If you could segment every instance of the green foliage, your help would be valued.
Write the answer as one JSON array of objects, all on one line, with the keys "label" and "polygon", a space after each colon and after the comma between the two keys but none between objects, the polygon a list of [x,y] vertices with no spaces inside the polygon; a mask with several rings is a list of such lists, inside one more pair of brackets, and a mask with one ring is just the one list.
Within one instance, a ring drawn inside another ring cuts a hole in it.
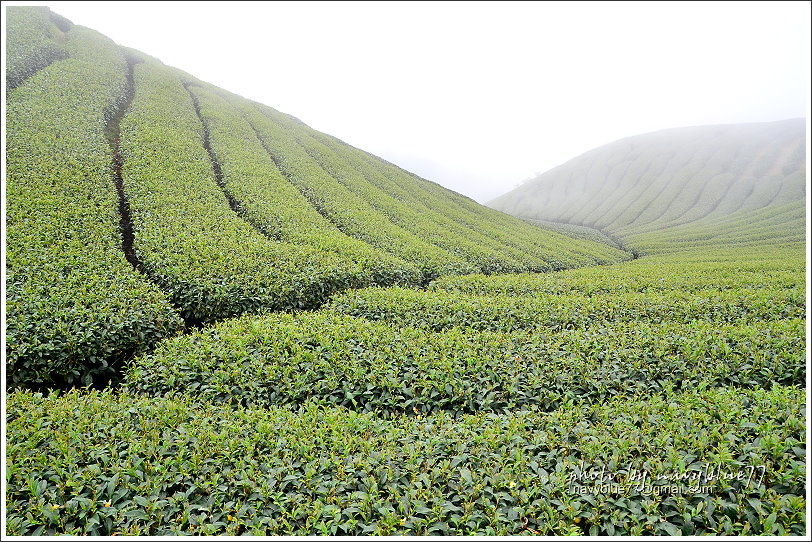
[{"label": "green foliage", "polygon": [[238,105],[279,170],[308,200],[318,211],[346,234],[417,265],[429,279],[444,274],[457,274],[479,270],[450,253],[422,239],[398,226],[363,198],[356,195],[322,169],[297,142],[295,134],[276,124],[249,102],[242,102]]},{"label": "green foliage", "polygon": [[638,234],[629,234],[628,241],[643,253],[654,254],[691,250],[699,248],[714,250],[718,247],[737,247],[741,250],[749,250],[752,246],[771,251],[777,247],[803,247],[806,237],[805,202],[802,195],[798,200],[780,205],[774,205],[758,210],[739,211],[726,216],[664,230]]},{"label": "green foliage", "polygon": [[[325,134],[315,133],[314,137],[339,152],[370,180],[379,178],[388,191],[407,201],[412,200],[432,209],[439,210],[462,225],[472,228],[504,243],[508,243],[542,259],[547,262],[546,270],[616,262],[630,257],[601,240],[597,242],[574,240],[572,236],[559,234],[547,228],[542,232],[523,221],[481,205],[466,197],[425,179],[419,177],[379,158],[354,148]],[[404,189],[400,193],[393,186]]]},{"label": "green foliage", "polygon": [[611,266],[601,266],[542,274],[518,274],[497,276],[471,275],[459,277],[441,277],[430,284],[430,290],[480,295],[536,296],[542,294],[553,295],[575,293],[585,295],[608,294],[686,292],[711,295],[716,291],[803,288],[805,283],[805,256],[803,246],[788,247],[771,247],[769,251],[761,249],[717,248],[712,251],[696,250],[645,258]]},{"label": "green foliage", "polygon": [[54,62],[69,57],[65,46],[67,35],[53,22],[61,19],[55,15],[46,7],[34,7],[10,6],[6,9],[6,90],[15,89],[33,74]]},{"label": "green foliage", "polygon": [[105,381],[113,375],[111,367],[146,349],[161,338],[177,331],[182,323],[160,291],[132,269],[122,254],[119,230],[118,202],[112,177],[110,149],[104,137],[106,118],[114,103],[124,98],[124,58],[114,43],[91,31],[75,26],[66,47],[71,56],[38,72],[24,85],[9,93],[7,105],[6,278],[6,367],[9,386],[83,384]]},{"label": "green foliage", "polygon": [[[364,163],[372,170],[368,178],[379,178],[382,187],[395,185],[403,188],[403,192],[397,196],[406,200],[413,199],[431,209],[435,209],[452,218],[457,222],[497,240],[501,243],[506,243],[546,262],[539,270],[546,271],[588,265],[614,263],[628,259],[631,255],[619,251],[604,239],[576,240],[571,234],[561,235],[551,228],[544,228],[543,232],[503,213],[496,212],[456,193],[353,148],[335,143],[336,150],[341,150],[348,158],[359,157],[353,163],[354,167],[361,169]],[[318,134],[329,145],[333,138]]]},{"label": "green foliage", "polygon": [[397,225],[466,260],[487,273],[513,272],[522,270],[541,271],[620,261],[630,256],[600,242],[583,242],[548,231],[541,231],[501,213],[496,213],[455,193],[407,173],[377,158],[311,129],[295,119],[263,106],[261,112],[295,138],[296,142],[318,166],[349,191],[367,202]]},{"label": "green foliage", "polygon": [[[406,182],[391,173],[385,174],[359,157],[348,146],[330,145],[331,139],[306,128],[269,109],[263,109],[270,117],[296,135],[297,142],[322,169],[353,193],[362,198],[400,227],[468,261],[487,273],[500,273],[526,270],[535,271],[549,271],[565,259],[570,266],[583,265],[583,255],[564,245],[559,246],[557,237],[537,231],[526,237],[519,236],[517,230],[508,231],[492,220],[483,220],[482,216],[462,212],[451,203],[450,198],[420,197],[414,182]],[[544,259],[555,248],[555,258],[548,261]],[[623,256],[615,251],[615,261]],[[535,243],[543,240],[543,248]]]},{"label": "green foliage", "polygon": [[804,355],[793,347],[803,339],[804,321],[796,320],[733,325],[699,322],[686,325],[633,323],[548,334],[474,332],[457,328],[439,333],[390,326],[339,315],[316,313],[296,315],[276,314],[230,321],[162,343],[154,353],[135,361],[127,372],[124,389],[155,395],[185,391],[210,402],[257,406],[300,404],[309,399],[385,415],[394,413],[423,414],[444,410],[456,414],[482,411],[505,412],[520,408],[554,409],[566,401],[599,402],[616,395],[635,396],[660,393],[664,389],[697,389],[712,386],[768,387],[773,383],[802,384],[805,378]]},{"label": "green foliage", "polygon": [[208,128],[210,142],[222,172],[225,188],[237,203],[240,215],[258,230],[264,233],[267,237],[340,255],[342,266],[357,276],[356,285],[386,285],[400,283],[416,283],[423,279],[417,269],[403,261],[344,234],[318,212],[297,189],[283,177],[263,148],[255,133],[239,111],[213,90],[195,84],[188,87],[200,104],[201,116]]},{"label": "green foliage", "polygon": [[[803,535],[805,528],[805,299],[804,146],[797,143],[792,122],[759,126],[771,141],[763,146],[694,149],[690,159],[676,156],[670,136],[657,143],[670,151],[646,162],[626,148],[569,179],[558,195],[577,195],[598,178],[601,191],[557,207],[555,219],[611,228],[608,235],[587,227],[529,224],[481,205],[313,129],[287,115],[213,87],[135,51],[127,50],[42,8],[8,8],[6,335],[8,389],[101,385],[126,363],[127,377],[119,391],[8,392],[6,415],[6,535],[365,535],[707,535]],[[214,324],[181,336],[178,309],[190,324]],[[606,471],[619,488],[601,491],[594,475]],[[709,470],[728,474],[693,488],[692,481]],[[649,256],[625,263],[624,243]],[[131,215],[135,257],[122,251],[128,243]],[[566,271],[495,276],[508,271],[561,271]],[[651,486],[636,483],[645,472]]]},{"label": "green foliage", "polygon": [[[173,303],[181,308],[185,317],[195,322],[206,322],[260,309],[290,310],[318,306],[333,292],[358,286],[365,281],[355,270],[346,268],[338,255],[303,246],[268,239],[232,211],[222,189],[217,185],[209,156],[203,146],[203,129],[189,94],[183,86],[176,71],[148,60],[135,65],[135,97],[131,110],[121,123],[121,147],[124,160],[123,179],[132,214],[135,238],[134,246],[149,276],[171,295]],[[401,274],[399,282],[408,284],[416,274],[407,267],[391,271],[393,275]]]},{"label": "green foliage", "polygon": [[608,236],[600,230],[584,226],[566,223],[535,219],[524,219],[527,223],[531,224],[558,232],[568,236],[607,244],[618,248],[622,248],[616,241]]},{"label": "green foliage", "polygon": [[[307,403],[300,409],[234,409],[184,397],[150,398],[110,392],[69,392],[61,397],[19,392],[10,395],[7,407],[7,457],[6,530],[10,535],[163,535],[176,534],[421,535],[616,534],[803,534],[805,527],[805,391],[777,386],[770,390],[705,390],[630,400],[611,400],[602,405],[568,405],[552,413],[523,412],[501,416],[480,414],[456,419],[442,412],[425,418],[406,417],[384,420],[372,415]],[[636,470],[657,477],[685,477],[717,466],[730,476],[707,482],[707,491],[691,491],[689,482],[674,483],[686,491],[674,494],[651,491],[627,479]],[[624,494],[578,492],[577,474],[604,469],[621,480]],[[764,479],[737,479],[736,474],[763,465]]]},{"label": "green foliage", "polygon": [[804,214],[807,181],[805,167],[805,123],[802,118],[775,122],[671,129],[624,139],[590,151],[489,202],[492,207],[525,219],[567,223],[601,229],[621,238],[630,248],[643,253],[666,252],[699,246],[771,246],[777,243],[803,242],[806,229]]},{"label": "green foliage", "polygon": [[419,291],[402,288],[373,288],[350,291],[333,297],[325,308],[335,312],[389,323],[398,326],[410,326],[436,331],[457,327],[465,327],[482,331],[504,331],[523,330],[556,331],[567,329],[588,329],[609,322],[661,322],[686,323],[695,321],[716,322],[750,322],[805,317],[805,292],[803,286],[783,289],[744,289],[703,292],[636,292],[586,295],[578,294],[539,294],[532,297],[518,297],[510,295],[469,295],[439,291]]}]

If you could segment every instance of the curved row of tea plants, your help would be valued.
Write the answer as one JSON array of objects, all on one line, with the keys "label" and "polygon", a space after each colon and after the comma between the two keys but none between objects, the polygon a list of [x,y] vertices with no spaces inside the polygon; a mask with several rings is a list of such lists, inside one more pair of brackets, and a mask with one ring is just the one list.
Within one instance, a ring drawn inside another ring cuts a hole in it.
[{"label": "curved row of tea plants", "polygon": [[314,137],[345,155],[357,159],[354,163],[363,162],[390,182],[403,187],[406,191],[429,208],[443,212],[465,226],[476,229],[504,242],[517,243],[529,252],[544,258],[550,265],[550,269],[559,269],[584,265],[582,258],[598,264],[621,261],[630,258],[629,253],[619,252],[603,240],[574,241],[570,236],[560,236],[546,227],[539,235],[539,229],[509,215],[479,204],[467,197],[418,176],[384,160],[350,146],[326,134],[315,133]]},{"label": "curved row of tea plants", "polygon": [[438,278],[430,284],[428,289],[479,295],[535,296],[541,294],[560,294],[577,293],[586,295],[633,292],[664,292],[673,291],[709,293],[716,290],[802,288],[805,283],[805,260],[803,247],[772,247],[767,254],[764,250],[718,249],[711,253],[695,251],[640,259],[615,265],[568,270],[545,274],[519,274],[495,276],[477,275]]},{"label": "curved row of tea plants", "polygon": [[[736,151],[727,147],[719,147],[710,143],[710,139],[706,138],[707,145],[699,145],[692,149],[690,156],[674,151],[673,156],[665,165],[662,174],[652,176],[625,194],[619,205],[614,205],[603,200],[592,216],[601,216],[594,224],[598,227],[612,226],[612,231],[622,235],[623,228],[648,227],[655,227],[653,223],[663,227],[680,224],[691,211],[703,208],[713,195],[720,197],[728,186],[734,182],[735,178],[730,172],[729,164]],[[634,198],[634,202],[626,208],[623,204],[629,201],[630,197]]]},{"label": "curved row of tea plants", "polygon": [[507,256],[513,265],[499,272],[507,272],[522,268],[540,271],[620,261],[630,256],[606,244],[603,240],[577,241],[550,231],[539,230],[501,213],[496,213],[475,203],[471,208],[458,206],[459,195],[439,186],[437,191],[427,190],[423,179],[413,178],[382,160],[331,137],[311,129],[299,121],[262,105],[259,109],[276,123],[295,135],[297,141],[320,166],[342,184],[372,204],[394,222],[451,251],[455,251],[474,263],[480,261],[487,248]]},{"label": "curved row of tea plants", "polygon": [[419,266],[428,279],[441,275],[474,272],[481,270],[457,256],[424,240],[396,225],[362,198],[354,194],[334,179],[313,161],[291,135],[258,111],[254,104],[244,101],[235,104],[243,113],[279,170],[308,200],[319,212],[338,227],[344,233]]},{"label": "curved row of tea plants", "polygon": [[[590,258],[585,259],[583,254],[572,249],[584,244],[552,233],[534,229],[531,235],[520,235],[516,228],[506,233],[493,221],[470,215],[461,218],[459,210],[448,201],[434,201],[434,206],[415,195],[420,191],[413,182],[403,186],[395,180],[385,176],[365,161],[355,156],[350,148],[329,145],[330,137],[318,134],[270,108],[262,108],[268,117],[287,130],[296,141],[320,167],[342,185],[369,203],[399,226],[479,266],[493,267],[501,258],[507,258],[504,268],[494,268],[492,272],[510,272],[519,270],[548,271],[555,267],[546,258],[553,254],[555,265],[565,264],[570,267],[594,263],[597,247],[591,246]],[[600,247],[611,255],[609,261],[617,261],[625,255],[608,247]]]},{"label": "curved row of tea plants", "polygon": [[522,219],[527,223],[564,234],[569,237],[593,241],[620,248],[618,242],[600,230],[584,226],[580,226],[566,223],[535,219]]},{"label": "curved row of tea plants", "polygon": [[303,195],[283,177],[263,148],[250,125],[246,122],[241,113],[213,90],[200,83],[188,87],[199,103],[201,117],[208,129],[210,144],[221,170],[225,187],[236,202],[243,217],[257,229],[270,238],[299,245],[304,245],[323,251],[339,254],[346,269],[358,276],[357,284],[364,285],[417,282],[417,270],[411,265],[385,252],[344,234],[314,209]]},{"label": "curved row of tea plants", "polygon": [[706,292],[634,292],[586,295],[576,294],[538,294],[532,297],[493,295],[479,296],[440,291],[420,291],[396,287],[362,289],[336,294],[324,308],[331,311],[376,321],[382,321],[398,326],[410,326],[435,331],[457,327],[465,327],[482,331],[587,329],[608,322],[662,322],[685,323],[695,321],[717,322],[749,322],[805,317],[805,287],[775,289],[747,289]]},{"label": "curved row of tea plants", "polygon": [[752,246],[759,246],[772,248],[776,246],[800,246],[805,242],[806,234],[805,201],[802,195],[799,200],[781,205],[774,205],[763,209],[737,212],[727,216],[674,228],[640,234],[632,234],[627,237],[628,242],[638,250],[647,253],[658,253],[700,248],[732,247],[737,246],[745,248]]},{"label": "curved row of tea plants", "polygon": [[[148,275],[167,291],[186,319],[203,323],[257,309],[283,310],[315,307],[337,290],[356,287],[369,281],[337,254],[268,239],[232,211],[223,191],[216,182],[211,161],[203,145],[203,129],[189,94],[182,84],[177,72],[149,59],[134,66],[135,97],[130,111],[121,122],[121,148],[124,161],[122,173],[132,215],[135,249]],[[407,267],[402,282],[408,284],[420,278],[416,272],[409,275]]]},{"label": "curved row of tea plants", "polygon": [[708,322],[652,324],[638,322],[549,334],[474,332],[457,328],[434,334],[411,328],[399,328],[327,312],[297,315],[277,314],[233,320],[161,343],[153,353],[132,363],[127,373],[124,389],[156,395],[186,391],[203,400],[255,407],[302,403],[311,398],[327,403],[389,416],[394,413],[423,414],[444,410],[457,414],[481,411],[506,412],[521,408],[555,409],[564,401],[599,402],[616,395],[632,397],[659,393],[664,389],[696,389],[719,386],[770,387],[772,383],[802,385],[805,380],[804,354],[794,347],[803,340],[805,323],[801,320],[758,322],[749,325]]},{"label": "curved row of tea plants", "polygon": [[123,100],[125,60],[115,43],[86,28],[73,27],[64,46],[71,56],[36,73],[25,84],[7,94],[6,263],[6,363],[8,387],[75,384],[110,378],[111,366],[146,349],[161,338],[177,331],[182,323],[164,295],[131,267],[122,253],[119,229],[118,201],[111,170],[111,152],[103,132],[114,103]]},{"label": "curved row of tea plants", "polygon": [[[800,169],[783,178],[776,174],[767,177],[753,187],[749,199],[745,199],[738,208],[728,209],[727,213],[712,217],[707,209],[716,207],[721,201],[715,202],[711,195],[702,192],[700,197],[694,197],[679,220],[651,223],[641,226],[629,226],[617,229],[615,234],[640,236],[650,233],[658,233],[670,230],[687,231],[694,227],[705,230],[712,229],[714,224],[728,222],[733,218],[773,211],[788,204],[803,202],[805,193],[804,180],[804,171]],[[737,179],[728,172],[723,175],[732,180],[734,185]],[[800,140],[797,145],[803,145]]]},{"label": "curved row of tea plants", "polygon": [[[388,420],[350,410],[307,404],[302,409],[234,409],[184,397],[160,398],[92,391],[73,391],[61,396],[14,392],[7,403],[6,530],[11,535],[323,534],[497,535],[784,534],[802,535],[805,528],[805,393],[801,389],[776,386],[769,390],[710,389],[636,399],[613,399],[602,405],[567,405],[552,413],[521,412],[511,415],[400,417]],[[594,473],[602,473],[617,485],[604,491]],[[645,472],[644,484],[632,477]]]},{"label": "curved row of tea plants", "polygon": [[395,224],[418,237],[462,258],[486,272],[495,273],[521,271],[549,271],[549,264],[528,252],[522,252],[509,244],[496,242],[479,232],[459,225],[449,218],[416,203],[406,203],[367,181],[357,169],[345,163],[340,156],[329,148],[304,134],[295,134],[296,141],[313,161],[340,184],[365,201]]},{"label": "curved row of tea plants", "polygon": [[43,6],[34,7],[10,6],[6,9],[6,91],[16,88],[32,75],[54,62],[68,57],[68,53],[64,45],[66,38],[65,34],[53,20],[59,20],[62,25],[70,24]]},{"label": "curved row of tea plants", "polygon": [[[804,166],[806,145],[803,137],[788,136],[801,119],[785,122],[782,134],[776,134],[775,139],[776,147],[763,150],[754,162],[758,162],[750,172],[758,181],[745,193],[740,179],[724,193],[725,200],[718,200],[713,206],[702,193],[703,199],[697,198],[693,205],[685,215],[676,225],[692,222],[703,209],[709,209],[700,225],[705,229],[713,224],[738,216],[757,215],[765,211],[804,201],[806,190],[806,172]],[[738,192],[743,195],[736,207],[729,199],[732,192]],[[636,229],[635,233],[649,233],[661,228],[648,227]],[[670,229],[672,224],[664,223],[662,229]],[[723,203],[726,207],[725,212],[720,212],[719,208]],[[730,172],[725,172],[725,176],[730,176]],[[794,137],[794,142],[787,142]]]}]

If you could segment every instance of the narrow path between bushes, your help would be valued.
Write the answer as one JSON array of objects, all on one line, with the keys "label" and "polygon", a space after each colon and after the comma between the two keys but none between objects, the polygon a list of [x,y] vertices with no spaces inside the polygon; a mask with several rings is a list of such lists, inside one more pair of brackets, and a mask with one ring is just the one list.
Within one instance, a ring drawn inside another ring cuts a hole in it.
[{"label": "narrow path between bushes", "polygon": [[118,198],[118,209],[120,217],[119,227],[122,238],[122,250],[126,259],[135,270],[166,294],[167,298],[184,322],[186,331],[201,327],[193,318],[184,315],[184,310],[172,301],[171,293],[166,291],[155,278],[149,274],[134,248],[134,230],[130,205],[125,191],[122,171],[124,163],[120,146],[120,127],[121,121],[132,105],[135,96],[134,65],[142,61],[125,54],[126,63],[125,86],[123,100],[113,105],[108,112],[108,119],[104,132],[112,153],[111,161],[112,165],[113,178]]},{"label": "narrow path between bushes", "polygon": [[345,228],[331,217],[329,213],[324,209],[310,196],[304,191],[294,182],[290,178],[288,173],[271,151],[257,128],[243,112],[243,117],[246,122],[251,127],[254,132],[255,136],[276,168],[285,179],[289,183],[300,192],[319,214],[340,231],[349,237],[356,238],[351,234]]},{"label": "narrow path between bushes", "polygon": [[122,119],[131,106],[135,95],[133,71],[136,60],[127,56],[126,81],[123,101],[115,104],[110,112],[109,119],[105,128],[105,134],[111,149],[112,157],[113,178],[118,196],[120,220],[120,229],[122,236],[122,249],[127,260],[135,270],[142,274],[146,275],[143,265],[140,261],[134,249],[134,236],[130,205],[124,189],[122,172],[123,162],[120,147],[120,124]]},{"label": "narrow path between bushes", "polygon": [[242,204],[233,195],[227,188],[220,164],[217,158],[216,154],[211,145],[209,127],[201,112],[199,100],[192,90],[193,83],[185,81],[182,84],[187,91],[193,103],[195,112],[202,126],[203,145],[209,156],[216,183],[222,191],[232,211],[241,219],[262,235],[272,240],[279,241],[278,236],[269,232],[260,224],[249,218]]}]

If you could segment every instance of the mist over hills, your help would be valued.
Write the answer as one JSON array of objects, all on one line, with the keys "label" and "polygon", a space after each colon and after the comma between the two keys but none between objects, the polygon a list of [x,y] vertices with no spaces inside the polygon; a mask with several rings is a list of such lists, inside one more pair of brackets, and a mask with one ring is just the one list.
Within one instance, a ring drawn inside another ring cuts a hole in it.
[{"label": "mist over hills", "polygon": [[626,138],[589,151],[489,202],[489,206],[521,218],[543,223],[562,223],[591,227],[619,237],[644,250],[662,250],[685,243],[695,244],[704,240],[737,243],[779,242],[804,239],[804,200],[806,193],[805,155],[805,119],[790,119],[776,122],[689,127],[665,130]]}]

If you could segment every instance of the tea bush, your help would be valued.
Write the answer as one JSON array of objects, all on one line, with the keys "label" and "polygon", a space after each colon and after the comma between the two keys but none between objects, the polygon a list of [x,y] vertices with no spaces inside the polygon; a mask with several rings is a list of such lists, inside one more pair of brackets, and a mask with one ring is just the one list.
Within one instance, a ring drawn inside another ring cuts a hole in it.
[{"label": "tea bush", "polygon": [[[387,419],[307,402],[301,409],[235,409],[183,396],[156,398],[102,391],[72,391],[61,396],[15,392],[7,402],[6,533],[12,535],[163,535],[178,534],[239,535],[520,535],[760,534],[801,535],[805,529],[805,391],[776,385],[770,390],[709,389],[635,399],[614,399],[600,405],[568,405],[548,414],[526,411],[508,415],[479,414],[456,419],[447,414]],[[616,488],[601,490],[600,472],[616,481]],[[634,473],[645,473],[651,484],[636,483]]]},{"label": "tea bush", "polygon": [[317,164],[296,141],[295,134],[290,134],[256,109],[253,103],[241,102],[236,104],[243,113],[279,170],[308,200],[322,215],[335,224],[338,229],[379,249],[416,264],[429,279],[440,275],[471,272],[480,270],[456,256],[422,239],[398,226],[362,198],[354,194],[334,179]]},{"label": "tea bush", "polygon": [[508,215],[479,204],[469,198],[402,169],[386,161],[350,146],[331,136],[311,131],[313,137],[335,150],[352,163],[354,168],[365,173],[366,179],[378,178],[381,185],[392,191],[392,185],[404,188],[403,199],[417,201],[429,208],[437,210],[465,226],[472,228],[504,243],[508,243],[545,260],[549,265],[549,270],[603,263],[612,263],[630,258],[631,254],[620,251],[601,240],[578,240],[562,235],[546,227],[541,229]]},{"label": "tea bush", "polygon": [[[339,255],[267,238],[233,212],[214,175],[212,163],[203,145],[203,128],[191,98],[175,71],[148,59],[135,65],[135,96],[131,110],[121,123],[124,185],[131,207],[135,238],[134,246],[149,276],[170,294],[173,303],[182,309],[185,318],[203,323],[261,309],[284,310],[318,306],[333,292],[362,285],[365,279],[348,267]],[[419,279],[416,271],[405,266],[399,270],[403,284]]]},{"label": "tea bush", "polygon": [[235,200],[242,217],[270,238],[341,255],[341,266],[358,277],[357,285],[383,285],[418,282],[423,279],[415,267],[381,250],[373,249],[370,245],[346,235],[316,211],[303,195],[283,177],[263,148],[251,127],[236,108],[218,94],[201,83],[187,86],[199,102],[201,117],[207,126],[210,142],[222,172],[225,188]]},{"label": "tea bush", "polygon": [[[475,230],[497,241],[512,246],[545,262],[538,270],[544,272],[559,269],[599,264],[617,263],[631,258],[631,253],[619,250],[604,239],[577,239],[569,235],[561,235],[554,229],[546,227],[540,228],[532,227],[507,215],[495,212],[434,183],[430,183],[381,160],[372,160],[358,149],[348,149],[346,145],[337,145],[335,149],[343,153],[356,169],[363,172],[368,179],[376,179],[379,186],[393,192],[392,184],[403,187],[403,194],[400,199],[422,205],[446,215],[463,226]],[[317,134],[329,146],[331,136]],[[433,188],[423,195],[421,190],[424,186]],[[360,154],[358,161],[352,159]]]},{"label": "tea bush", "polygon": [[601,243],[585,242],[533,227],[513,218],[478,205],[463,208],[455,203],[460,195],[443,188],[436,192],[424,189],[424,181],[389,166],[386,162],[309,128],[300,122],[265,106],[258,106],[261,112],[294,138],[307,155],[344,187],[370,204],[399,226],[469,261],[488,273],[513,272],[524,270],[542,271],[600,263],[614,262],[630,258],[628,254]]},{"label": "tea bush", "polygon": [[299,404],[311,398],[331,404],[387,415],[394,413],[422,414],[444,410],[456,414],[486,411],[503,412],[529,407],[550,410],[568,401],[600,402],[616,395],[636,396],[659,393],[664,389],[700,388],[711,386],[769,387],[774,383],[801,385],[805,379],[804,354],[794,347],[804,338],[803,320],[757,322],[751,325],[698,322],[691,324],[647,324],[638,322],[549,334],[475,332],[455,328],[436,334],[327,313],[295,315],[275,314],[230,321],[159,344],[154,353],[137,360],[128,369],[124,389],[158,395],[185,390],[211,402],[258,406]]},{"label": "tea bush", "polygon": [[6,247],[6,362],[8,386],[74,385],[106,382],[123,360],[149,348],[156,341],[179,330],[182,322],[161,291],[136,272],[123,256],[119,226],[118,201],[111,170],[111,151],[103,132],[114,104],[123,99],[125,59],[116,45],[105,37],[82,27],[74,27],[65,46],[71,56],[36,73],[22,86],[7,94]]},{"label": "tea bush", "polygon": [[371,288],[351,291],[334,296],[324,308],[338,313],[386,322],[396,326],[410,326],[435,331],[458,327],[487,331],[587,329],[605,322],[661,322],[686,323],[698,320],[709,322],[748,322],[789,318],[803,318],[805,314],[805,289],[801,287],[774,289],[743,289],[703,292],[656,291],[585,295],[573,294],[541,294],[523,297],[504,295],[479,296],[440,291],[420,291],[402,288]]},{"label": "tea bush", "polygon": [[485,272],[494,273],[518,271],[550,271],[550,264],[534,256],[525,246],[523,251],[511,245],[514,238],[504,241],[496,241],[479,231],[475,226],[487,227],[487,223],[470,226],[457,223],[450,216],[432,209],[416,199],[409,198],[406,191],[398,191],[396,185],[387,179],[374,183],[368,181],[367,176],[372,177],[371,173],[365,173],[339,153],[309,135],[302,129],[295,131],[291,125],[288,129],[305,152],[327,173],[343,186],[371,205],[398,226],[469,262]]},{"label": "tea bush", "polygon": [[44,6],[36,7],[8,6],[6,10],[7,37],[6,44],[6,90],[9,91],[19,86],[32,75],[55,61],[67,58],[68,53],[64,46],[67,37],[54,22],[52,18],[60,17]]},{"label": "tea bush", "polygon": [[[657,254],[694,249],[699,247],[713,250],[718,247],[740,247],[745,250],[749,250],[753,247],[762,247],[767,253],[776,247],[789,246],[803,246],[806,238],[805,201],[801,191],[797,200],[756,210],[744,210],[696,224],[688,224],[663,230],[629,235],[628,242],[644,253]],[[803,191],[804,179],[802,175],[794,183]]]},{"label": "tea bush", "polygon": [[779,248],[773,247],[770,251],[717,249],[712,252],[692,251],[641,259],[614,265],[575,269],[543,274],[528,273],[496,276],[476,275],[441,277],[432,282],[428,289],[478,295],[536,296],[542,294],[564,294],[575,293],[589,296],[597,294],[622,294],[632,292],[692,292],[711,295],[713,291],[744,289],[748,290],[761,289],[802,288],[805,283],[805,265],[804,252],[801,247]]}]

